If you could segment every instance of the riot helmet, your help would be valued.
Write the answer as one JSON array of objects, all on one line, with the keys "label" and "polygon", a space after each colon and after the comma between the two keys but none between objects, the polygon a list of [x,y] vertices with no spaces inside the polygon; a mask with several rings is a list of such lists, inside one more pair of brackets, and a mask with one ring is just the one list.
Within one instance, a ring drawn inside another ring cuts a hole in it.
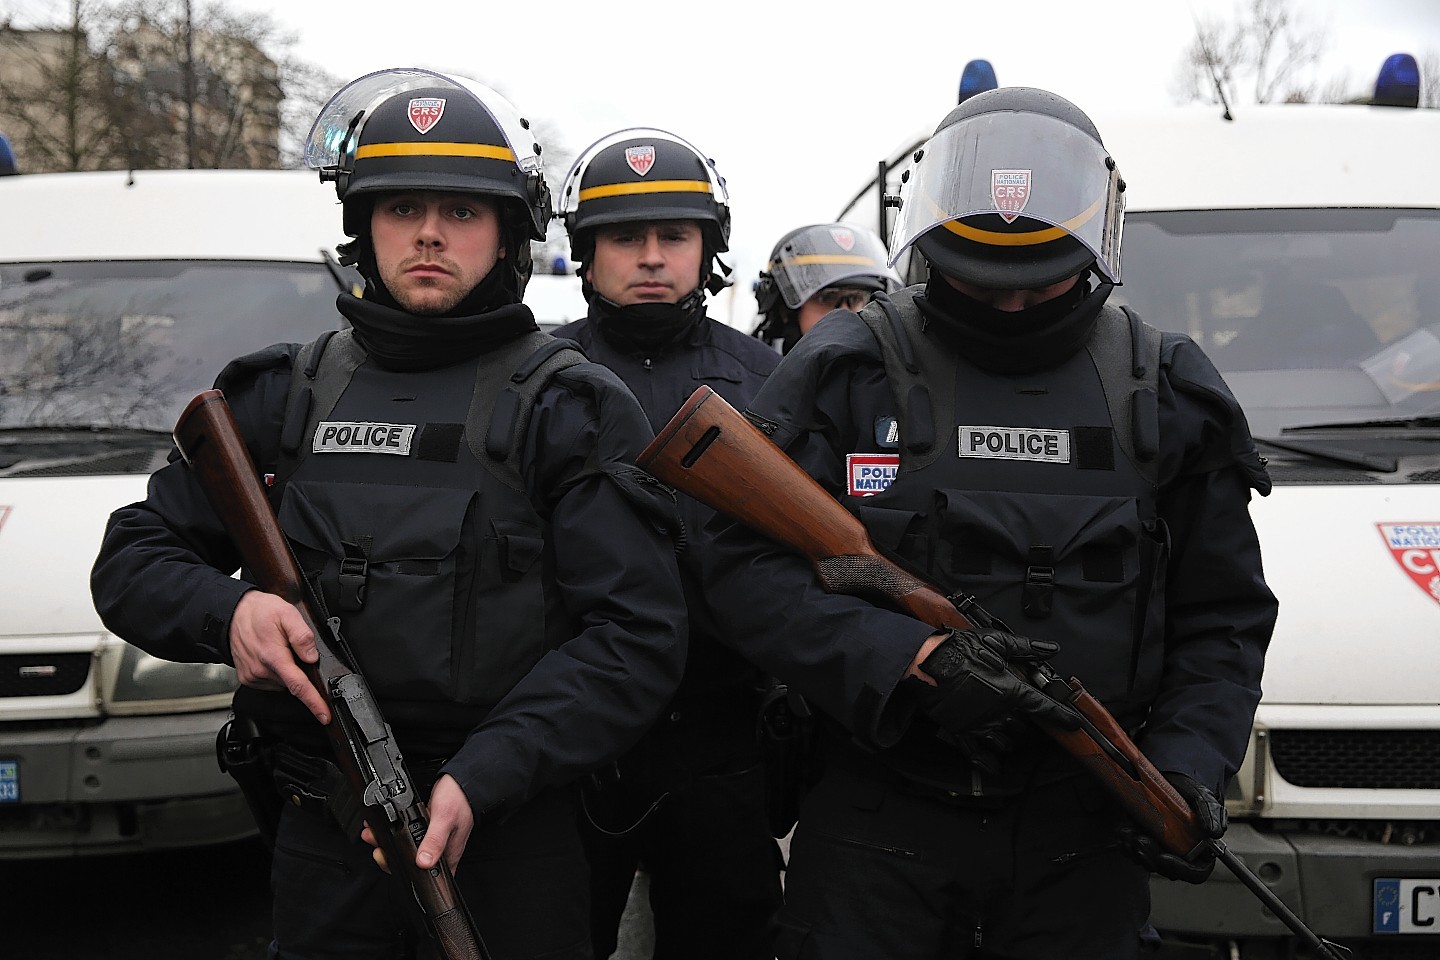
[{"label": "riot helmet", "polygon": [[794,311],[820,290],[833,285],[851,286],[873,291],[887,290],[899,284],[899,279],[888,264],[884,245],[874,233],[865,228],[842,223],[808,225],[791,231],[777,242],[756,287],[757,307],[763,313],[770,313],[781,304]]},{"label": "riot helmet", "polygon": [[977,286],[1000,289],[1030,289],[1046,286],[1093,268],[1108,283],[1119,283],[1124,182],[1089,116],[1064,98],[1044,90],[1022,87],[1003,87],[975,95],[951,110],[916,156],[902,187],[902,205],[891,242],[890,259],[892,266],[912,244],[938,272]]},{"label": "riot helmet", "polygon": [[367,236],[373,195],[402,190],[430,190],[484,195],[496,199],[510,267],[516,271],[521,291],[530,273],[529,240],[543,239],[552,213],[549,191],[543,176],[541,148],[530,131],[530,124],[505,97],[475,81],[417,68],[396,68],[365,75],[339,90],[321,110],[308,135],[304,153],[307,165],[320,171],[321,180],[333,180],[342,206],[345,235],[363,240]]},{"label": "riot helmet", "polygon": [[611,133],[585,149],[574,162],[560,188],[559,212],[570,238],[573,257],[586,265],[593,256],[595,229],[602,226],[649,221],[688,220],[699,223],[705,240],[704,272],[713,276],[710,264],[717,254],[728,250],[730,211],[727,188],[713,161],[686,140],[660,129],[637,127]]}]

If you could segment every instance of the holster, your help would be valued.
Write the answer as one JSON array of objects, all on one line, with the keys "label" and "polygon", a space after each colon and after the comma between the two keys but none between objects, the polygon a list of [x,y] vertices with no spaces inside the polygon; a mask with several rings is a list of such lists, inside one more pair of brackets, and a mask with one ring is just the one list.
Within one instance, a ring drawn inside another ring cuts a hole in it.
[{"label": "holster", "polygon": [[235,780],[254,818],[259,834],[268,847],[273,848],[281,810],[281,798],[276,790],[273,775],[273,742],[264,736],[251,718],[233,714],[219,731],[216,741],[217,760],[221,771]]},{"label": "holster", "polygon": [[281,742],[272,748],[273,760],[271,787],[279,803],[288,803],[317,815],[331,818],[349,839],[358,840],[364,821],[364,811],[361,800],[337,765],[325,758],[306,753]]},{"label": "holster", "polygon": [[766,777],[766,814],[772,836],[782,838],[789,834],[797,822],[801,803],[811,787],[818,781],[821,770],[818,747],[817,719],[802,696],[777,680],[771,680],[761,702],[757,717],[757,735]]}]

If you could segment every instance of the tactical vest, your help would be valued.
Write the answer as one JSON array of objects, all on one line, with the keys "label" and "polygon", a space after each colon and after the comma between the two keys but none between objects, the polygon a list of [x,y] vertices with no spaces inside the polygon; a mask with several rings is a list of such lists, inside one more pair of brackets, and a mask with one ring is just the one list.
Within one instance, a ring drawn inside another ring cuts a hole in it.
[{"label": "tactical vest", "polygon": [[531,502],[520,470],[520,454],[536,398],[556,372],[585,359],[572,345],[535,331],[475,359],[421,374],[387,371],[368,361],[347,330],[307,344],[295,362],[272,499],[304,573],[315,583],[375,694],[385,704],[456,704],[459,710],[438,710],[453,722],[477,722],[548,650],[547,625],[569,636],[568,617],[542,587],[548,522]]},{"label": "tactical vest", "polygon": [[1127,311],[1106,306],[1086,347],[1050,371],[1005,376],[978,368],[923,333],[924,319],[914,302],[914,289],[870,303],[859,315],[878,343],[897,412],[896,431],[877,423],[877,434],[890,431],[899,468],[883,491],[849,500],[877,543],[893,551],[947,589],[973,594],[984,609],[1020,634],[1056,640],[1062,650],[1052,663],[1063,676],[1076,676],[1123,720],[1139,722],[1158,687],[1162,659],[1167,531],[1157,512],[1159,333]]}]

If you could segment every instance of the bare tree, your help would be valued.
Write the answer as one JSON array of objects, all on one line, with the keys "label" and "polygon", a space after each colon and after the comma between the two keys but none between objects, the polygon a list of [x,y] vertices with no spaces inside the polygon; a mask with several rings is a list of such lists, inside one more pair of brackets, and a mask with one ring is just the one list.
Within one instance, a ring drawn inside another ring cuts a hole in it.
[{"label": "bare tree", "polygon": [[1197,20],[1195,38],[1186,50],[1173,90],[1182,101],[1221,102],[1236,103],[1245,92],[1254,103],[1313,100],[1317,86],[1312,73],[1327,42],[1325,30],[1311,25],[1289,0],[1245,0],[1231,21]]}]

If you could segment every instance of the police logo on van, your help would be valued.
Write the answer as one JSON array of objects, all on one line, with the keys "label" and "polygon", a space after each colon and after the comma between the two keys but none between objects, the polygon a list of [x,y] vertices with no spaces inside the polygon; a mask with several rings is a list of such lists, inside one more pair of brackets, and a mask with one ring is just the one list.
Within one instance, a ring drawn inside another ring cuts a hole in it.
[{"label": "police logo on van", "polygon": [[1416,584],[1433,599],[1440,604],[1440,522],[1419,522],[1415,523],[1381,523],[1376,525],[1395,559]]},{"label": "police logo on van", "polygon": [[416,425],[379,423],[335,422],[320,422],[313,438],[312,452],[317,453],[376,453],[408,456]]},{"label": "police logo on van", "polygon": [[963,458],[973,458],[1066,463],[1071,462],[1070,439],[1069,431],[1064,429],[1028,428],[981,425],[960,425],[958,429],[958,455]]},{"label": "police logo on van", "polygon": [[850,453],[846,458],[848,485],[848,495],[853,496],[871,496],[886,490],[898,473],[899,454],[872,454]]}]

